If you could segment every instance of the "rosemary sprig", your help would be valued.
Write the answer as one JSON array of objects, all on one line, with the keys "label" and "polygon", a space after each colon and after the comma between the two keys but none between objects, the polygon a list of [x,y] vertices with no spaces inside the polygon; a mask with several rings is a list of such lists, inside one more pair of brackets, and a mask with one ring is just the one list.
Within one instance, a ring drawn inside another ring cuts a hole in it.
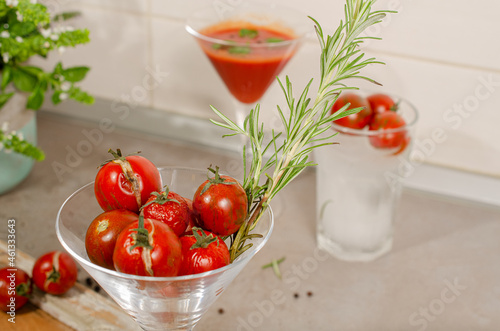
[{"label": "rosemary sprig", "polygon": [[[317,94],[312,104],[308,94],[313,80],[311,79],[297,100],[293,96],[292,84],[287,76],[284,84],[278,79],[285,96],[289,112],[288,116],[277,106],[284,128],[285,141],[279,146],[277,138],[282,134],[273,132],[269,143],[264,145],[264,125],[258,121],[260,108],[258,104],[250,112],[241,128],[215,108],[210,107],[224,122],[210,120],[215,124],[234,132],[228,135],[244,134],[249,140],[252,159],[247,170],[246,151],[243,147],[244,177],[243,187],[247,191],[249,207],[249,218],[234,236],[230,250],[232,261],[252,246],[244,242],[254,236],[249,234],[272,199],[307,167],[316,165],[308,160],[308,156],[315,148],[332,144],[333,133],[325,138],[320,136],[328,130],[332,121],[359,111],[360,109],[347,110],[348,104],[334,114],[330,114],[330,110],[342,91],[357,88],[348,86],[342,82],[351,78],[359,78],[378,84],[373,80],[360,74],[360,70],[370,64],[382,63],[373,58],[365,59],[359,48],[364,39],[381,39],[372,37],[362,37],[361,33],[370,26],[380,22],[389,11],[372,11],[372,6],[376,0],[346,0],[345,9],[345,21],[341,20],[339,26],[332,35],[325,36],[320,24],[312,18],[321,49],[320,64],[320,82]],[[272,151],[271,157],[264,162],[264,153]],[[266,172],[275,167],[271,176]]]}]

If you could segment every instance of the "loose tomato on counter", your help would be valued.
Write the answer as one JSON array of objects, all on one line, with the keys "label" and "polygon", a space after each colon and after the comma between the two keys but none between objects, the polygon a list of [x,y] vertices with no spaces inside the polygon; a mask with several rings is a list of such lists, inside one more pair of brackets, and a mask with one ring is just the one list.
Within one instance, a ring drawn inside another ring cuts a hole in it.
[{"label": "loose tomato on counter", "polygon": [[67,292],[75,283],[77,279],[78,270],[76,264],[69,254],[59,251],[53,251],[40,256],[35,262],[32,272],[32,279],[34,284],[41,290],[47,293],[55,295],[61,295]]},{"label": "loose tomato on counter", "polygon": [[117,239],[113,255],[114,266],[117,271],[129,274],[144,276],[166,277],[177,276],[182,258],[182,252],[180,240],[171,229],[168,225],[160,221],[152,219],[145,219],[141,214],[138,221],[132,223],[121,232]]},{"label": "loose tomato on counter", "polygon": [[117,238],[121,231],[134,221],[138,221],[139,217],[136,213],[125,209],[114,209],[116,210],[107,211],[102,213],[95,218],[87,229],[85,241],[85,247],[90,261],[100,266],[114,270],[113,255],[115,245]]},{"label": "loose tomato on counter", "polygon": [[361,129],[369,125],[373,113],[369,103],[365,98],[355,93],[342,93],[334,104],[332,108],[331,113],[333,114],[348,104],[350,104],[346,110],[363,107],[359,112],[346,116],[335,121],[334,120],[335,124],[346,127],[354,129]]},{"label": "loose tomato on counter", "polygon": [[183,259],[180,268],[179,275],[186,275],[195,274],[217,269],[225,266],[230,263],[230,253],[224,241],[212,233],[196,227],[194,226],[192,235],[186,235],[180,238],[182,246]]},{"label": "loose tomato on counter", "polygon": [[243,188],[234,178],[223,175],[219,175],[219,170],[217,166],[215,170],[208,168],[214,174],[214,178],[209,178],[199,186],[193,197],[193,208],[199,222],[200,227],[221,236],[225,236],[233,234],[241,227],[247,216],[247,195]]},{"label": "loose tomato on counter", "polygon": [[27,273],[23,270],[18,268],[17,269],[7,267],[0,270],[0,309],[6,312],[18,310],[25,305],[28,301],[32,291],[32,284],[31,279]]},{"label": "loose tomato on counter", "polygon": [[119,149],[115,152],[110,149],[109,152],[115,158],[102,165],[96,176],[94,187],[95,195],[99,204],[104,211],[116,209],[126,209],[138,213],[140,208],[148,199],[151,193],[157,191],[161,191],[161,180],[159,172],[155,165],[146,158],[136,155],[132,155],[124,157]]}]

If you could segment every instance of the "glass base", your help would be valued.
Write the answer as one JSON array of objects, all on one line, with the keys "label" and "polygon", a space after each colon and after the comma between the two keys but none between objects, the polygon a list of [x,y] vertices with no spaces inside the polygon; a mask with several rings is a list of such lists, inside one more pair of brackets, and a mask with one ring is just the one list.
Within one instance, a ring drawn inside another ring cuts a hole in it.
[{"label": "glass base", "polygon": [[374,260],[384,255],[389,252],[392,248],[393,240],[392,236],[389,237],[374,249],[366,250],[368,249],[362,249],[358,247],[350,247],[341,245],[333,241],[321,233],[317,233],[317,242],[318,248],[327,252],[337,259],[345,261],[360,262],[369,262]]}]

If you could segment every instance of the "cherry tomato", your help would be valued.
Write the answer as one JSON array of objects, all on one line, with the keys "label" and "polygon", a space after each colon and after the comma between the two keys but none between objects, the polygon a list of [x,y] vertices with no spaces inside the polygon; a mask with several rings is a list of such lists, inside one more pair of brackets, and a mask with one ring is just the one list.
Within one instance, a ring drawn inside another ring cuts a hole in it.
[{"label": "cherry tomato", "polygon": [[179,239],[168,225],[160,221],[152,219],[145,219],[141,214],[138,221],[132,223],[121,232],[117,239],[113,256],[114,266],[117,271],[129,274],[144,276],[166,277],[177,276],[182,258],[181,245]]},{"label": "cherry tomato", "polygon": [[346,105],[346,104],[350,104],[346,110],[362,107],[364,108],[357,113],[349,115],[334,121],[338,125],[354,129],[361,129],[368,125],[372,117],[372,110],[367,100],[359,95],[352,93],[342,93],[334,104],[331,111],[332,114],[336,112]]},{"label": "cherry tomato", "polygon": [[195,227],[199,227],[199,222],[197,219],[196,213],[194,211],[193,207],[192,200],[187,198],[184,198],[188,206],[189,216],[188,224],[186,229],[183,235],[192,234],[192,228]]},{"label": "cherry tomato", "polygon": [[398,107],[398,104],[389,96],[385,94],[379,93],[377,94],[373,94],[367,97],[367,101],[368,101],[373,112],[373,117],[377,114],[382,113],[388,111],[397,111]]},{"label": "cherry tomato", "polygon": [[37,259],[33,267],[32,278],[35,285],[44,292],[55,295],[60,295],[65,293],[76,283],[78,270],[76,264],[69,254],[59,251],[52,251],[41,256]]},{"label": "cherry tomato", "polygon": [[193,202],[193,207],[201,227],[214,233],[221,236],[231,235],[237,231],[245,220],[247,216],[247,196],[243,188],[234,178],[227,176],[219,175],[217,167],[216,170],[209,169],[216,176],[208,179],[200,185],[194,195]]},{"label": "cherry tomato", "polygon": [[119,234],[125,227],[133,222],[138,220],[139,216],[133,212],[125,209],[114,209],[116,210],[107,211],[102,213],[95,218],[87,229],[85,241],[85,247],[90,260],[92,262],[100,266],[110,269],[114,269],[113,260],[113,253],[116,241]]},{"label": "cherry tomato", "polygon": [[147,200],[152,192],[161,190],[161,178],[158,170],[152,162],[141,156],[135,155],[123,157],[120,150],[115,151],[108,150],[115,158],[103,165],[97,173],[94,185],[95,196],[99,204],[104,211],[116,209],[127,209],[139,214],[139,209]]},{"label": "cherry tomato", "polygon": [[190,215],[188,204],[183,197],[167,188],[166,191],[159,192],[153,192],[145,205],[141,208],[141,212],[144,217],[158,220],[163,222],[169,226],[174,232],[178,236],[182,235],[188,226]]},{"label": "cherry tomato", "polygon": [[230,253],[224,241],[214,234],[195,227],[193,230],[193,235],[187,235],[180,238],[182,246],[183,259],[180,268],[179,275],[184,275],[195,274],[217,269],[225,266],[230,263]]},{"label": "cherry tomato", "polygon": [[19,309],[27,303],[32,290],[32,284],[31,279],[25,271],[21,269],[9,268],[7,267],[0,270],[0,308],[6,312],[12,312]]},{"label": "cherry tomato", "polygon": [[369,140],[372,146],[376,148],[393,148],[400,147],[407,144],[409,139],[407,131],[403,129],[395,132],[390,132],[384,133],[385,130],[396,129],[405,126],[406,124],[403,118],[396,112],[389,111],[376,115],[370,125],[370,130],[380,130],[381,134],[374,135],[369,137]]}]

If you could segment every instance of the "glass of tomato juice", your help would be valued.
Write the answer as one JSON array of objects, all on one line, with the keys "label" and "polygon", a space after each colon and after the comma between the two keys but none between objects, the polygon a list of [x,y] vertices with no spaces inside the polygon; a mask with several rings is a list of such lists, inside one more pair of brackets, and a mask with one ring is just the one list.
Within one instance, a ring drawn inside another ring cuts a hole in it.
[{"label": "glass of tomato juice", "polygon": [[407,101],[391,96],[397,103],[398,108],[397,112],[404,120],[404,126],[386,130],[355,129],[332,123],[329,134],[338,133],[333,139],[337,144],[325,146],[315,149],[314,157],[318,165],[316,169],[316,178],[317,244],[319,248],[328,252],[338,259],[350,261],[371,261],[389,252],[392,247],[395,212],[401,192],[402,180],[407,175],[404,171],[412,146],[418,114],[414,106]]},{"label": "glass of tomato juice", "polygon": [[237,124],[242,125],[244,120],[253,104],[258,102],[285,66],[293,56],[308,33],[312,32],[313,22],[302,12],[287,7],[274,4],[241,1],[233,4],[213,5],[202,9],[193,13],[186,21],[186,29],[195,39],[217,72],[235,101],[236,112],[235,116]]},{"label": "glass of tomato juice", "polygon": [[[58,212],[56,223],[56,233],[61,244],[72,256],[97,282],[122,309],[134,319],[143,330],[191,330],[200,320],[211,305],[241,271],[255,254],[265,245],[271,234],[273,227],[273,216],[270,208],[262,215],[253,232],[261,234],[262,238],[254,238],[247,243],[252,243],[252,247],[246,251],[227,266],[199,274],[171,277],[155,277],[126,274],[99,266],[91,262],[85,249],[85,237],[87,229],[94,217],[102,212],[94,195],[94,186],[93,182],[84,186],[68,197]],[[162,181],[162,186],[167,185],[172,190],[184,197],[191,198],[200,184],[207,179],[207,171],[178,167],[164,167],[159,169]],[[230,238],[225,242],[230,245]]]}]

